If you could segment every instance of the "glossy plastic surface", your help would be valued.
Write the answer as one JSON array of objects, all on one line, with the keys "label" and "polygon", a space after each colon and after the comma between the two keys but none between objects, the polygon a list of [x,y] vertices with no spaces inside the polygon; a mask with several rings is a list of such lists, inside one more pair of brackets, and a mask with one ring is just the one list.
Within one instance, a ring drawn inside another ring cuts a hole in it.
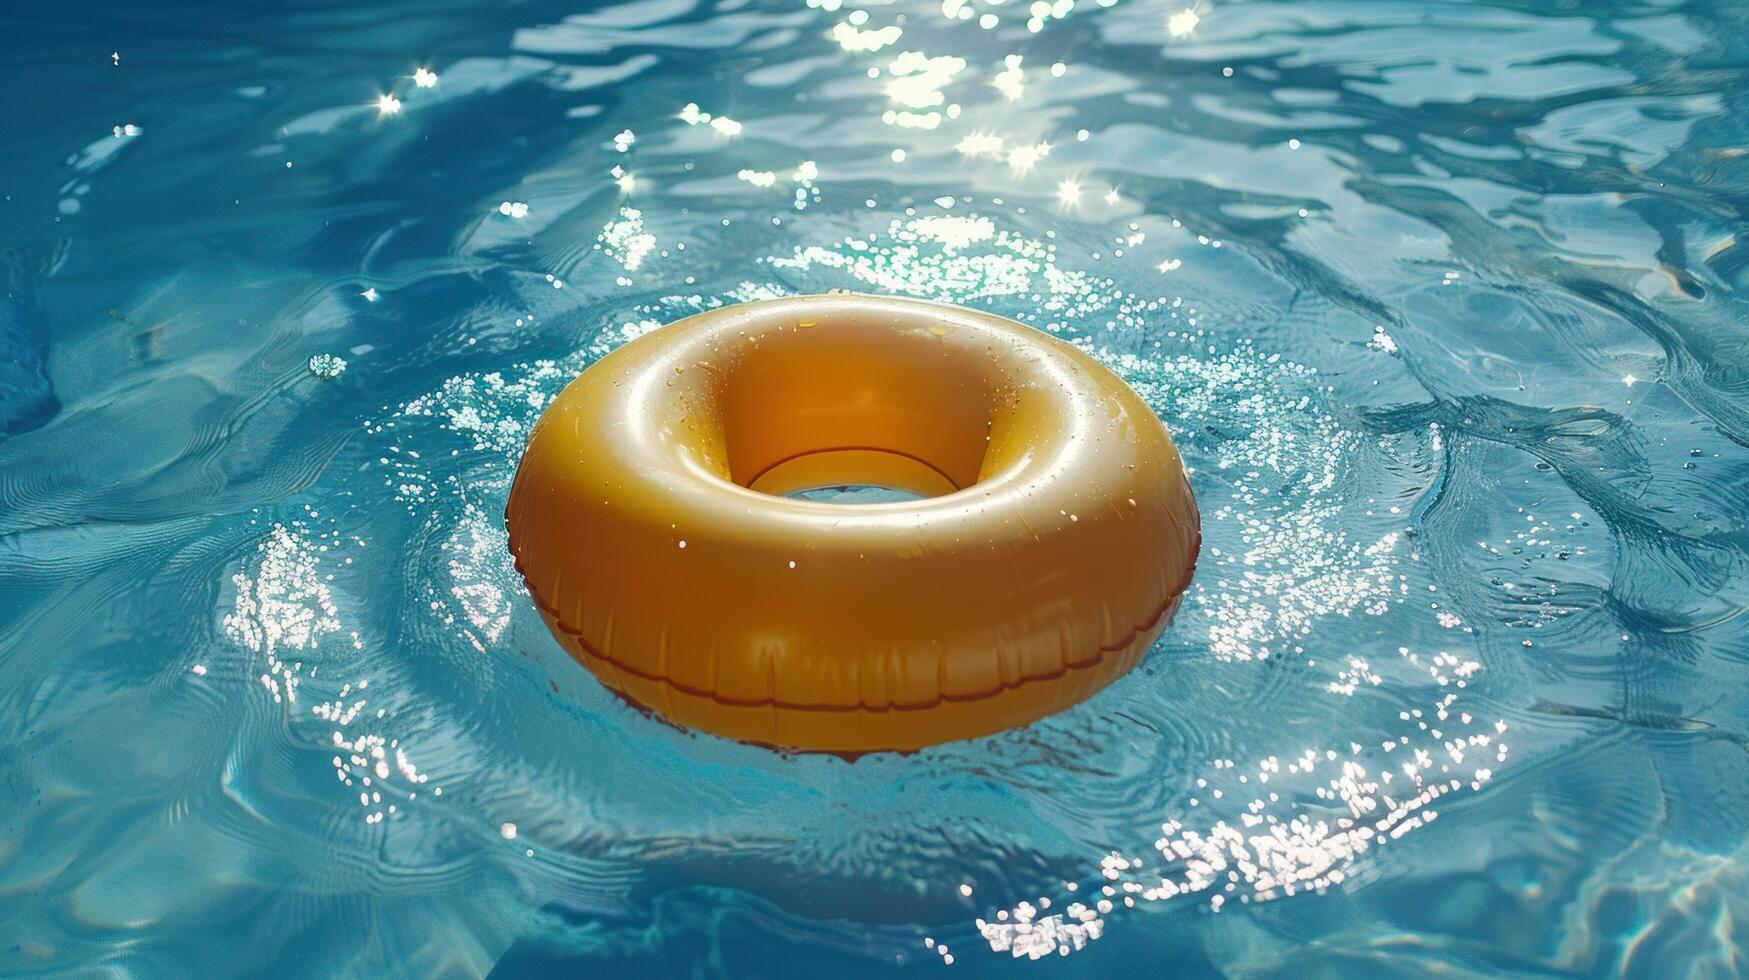
[{"label": "glossy plastic surface", "polygon": [[[1020,726],[1082,700],[1134,665],[1166,623],[1190,581],[1200,541],[1199,518],[1178,454],[1161,422],[1120,380],[1083,353],[1032,328],[972,310],[884,297],[831,295],[764,301],[696,315],[637,339],[591,366],[550,405],[531,435],[507,508],[510,546],[536,603],[559,642],[606,685],[682,725],[776,746],[847,753],[915,748]],[[852,506],[786,498],[777,494],[830,483],[878,484],[930,495],[928,499]]]}]

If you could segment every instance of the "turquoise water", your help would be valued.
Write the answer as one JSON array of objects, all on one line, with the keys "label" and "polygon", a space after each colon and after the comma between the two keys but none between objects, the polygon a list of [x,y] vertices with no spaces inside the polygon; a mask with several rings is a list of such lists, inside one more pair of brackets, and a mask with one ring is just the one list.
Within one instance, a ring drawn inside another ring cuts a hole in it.
[{"label": "turquoise water", "polygon": [[849,505],[899,502],[922,499],[922,495],[898,488],[872,484],[852,484],[825,486],[805,489],[785,495],[799,499]]},{"label": "turquoise water", "polygon": [[[1749,203],[1749,9],[1735,3],[1225,3],[1184,8],[1130,0],[803,2],[155,4],[14,8],[0,37],[8,109],[0,171],[0,759],[0,973],[155,976],[881,975],[946,969],[982,976],[1736,975],[1749,925],[1749,254],[1740,240]],[[795,758],[678,731],[627,708],[562,657],[507,562],[500,513],[523,437],[543,403],[593,358],[667,321],[726,303],[837,287],[945,299],[1017,317],[1093,350],[1149,399],[1180,440],[1204,514],[1205,554],[1185,608],[1142,666],[1083,706],[1018,732],[901,757]]]}]

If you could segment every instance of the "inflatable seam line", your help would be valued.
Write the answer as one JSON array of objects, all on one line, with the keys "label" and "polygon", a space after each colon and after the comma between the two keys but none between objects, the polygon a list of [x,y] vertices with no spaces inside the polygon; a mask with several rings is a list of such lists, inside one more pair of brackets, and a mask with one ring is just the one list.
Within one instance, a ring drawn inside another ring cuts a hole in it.
[{"label": "inflatable seam line", "polygon": [[823,705],[782,701],[774,697],[755,699],[727,698],[717,693],[677,682],[671,678],[630,667],[596,650],[583,640],[581,631],[565,622],[557,610],[542,597],[529,580],[513,539],[508,543],[515,557],[515,567],[537,609],[559,629],[574,640],[578,649],[591,659],[603,663],[613,673],[623,672],[663,685],[665,697],[669,688],[694,696],[707,698],[725,706],[740,707],[771,706],[790,710],[828,712],[929,710],[944,702],[961,703],[985,700],[1029,683],[1060,680],[1071,672],[1092,669],[1103,663],[1108,655],[1123,652],[1174,612],[1194,579],[1197,558],[1201,556],[1202,534],[1197,529],[1190,551],[1193,558],[1177,588],[1166,595],[1144,623],[1133,628],[1116,644],[1102,644],[1092,659],[1079,663],[1064,662],[1059,669],[1051,673],[1020,677],[1013,684],[1003,681],[987,692],[969,695],[949,695],[939,692],[933,701],[914,704],[891,704],[886,707]]}]

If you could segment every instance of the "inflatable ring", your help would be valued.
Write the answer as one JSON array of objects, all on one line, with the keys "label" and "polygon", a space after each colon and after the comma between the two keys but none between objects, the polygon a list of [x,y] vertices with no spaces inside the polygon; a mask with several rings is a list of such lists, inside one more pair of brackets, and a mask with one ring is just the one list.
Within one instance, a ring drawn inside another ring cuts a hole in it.
[{"label": "inflatable ring", "polygon": [[[510,551],[547,626],[568,652],[612,690],[680,725],[779,747],[850,754],[916,748],[1021,726],[1081,701],[1134,666],[1171,617],[1191,579],[1200,543],[1199,518],[1179,455],[1161,422],[1129,387],[1086,354],[1039,331],[993,315],[919,301],[836,293],[765,301],[700,313],[634,340],[593,364],[548,405],[531,434],[506,507]],[[871,485],[908,491],[921,499],[848,506],[785,495],[833,485]]]}]

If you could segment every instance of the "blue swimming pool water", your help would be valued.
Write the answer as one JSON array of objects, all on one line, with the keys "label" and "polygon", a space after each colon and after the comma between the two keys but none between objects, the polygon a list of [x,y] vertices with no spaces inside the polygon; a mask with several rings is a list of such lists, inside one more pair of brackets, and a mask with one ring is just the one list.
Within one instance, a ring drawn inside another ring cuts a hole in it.
[{"label": "blue swimming pool water", "polygon": [[872,484],[851,484],[826,486],[803,489],[786,495],[794,498],[819,502],[853,505],[899,502],[922,499],[922,495],[898,488]]},{"label": "blue swimming pool water", "polygon": [[[945,969],[988,976],[1736,975],[1749,924],[1749,250],[1748,8],[1732,3],[1214,2],[903,0],[232,4],[13,6],[0,37],[7,105],[0,173],[0,759],[0,974],[875,976]],[[1204,513],[1205,555],[1183,612],[1141,667],[1083,706],[1022,731],[902,757],[795,758],[677,731],[625,707],[562,657],[519,589],[505,554],[500,512],[523,436],[544,402],[594,357],[667,321],[725,303],[837,287],[947,299],[1017,317],[1095,351],[1153,404],[1180,439]]]}]

